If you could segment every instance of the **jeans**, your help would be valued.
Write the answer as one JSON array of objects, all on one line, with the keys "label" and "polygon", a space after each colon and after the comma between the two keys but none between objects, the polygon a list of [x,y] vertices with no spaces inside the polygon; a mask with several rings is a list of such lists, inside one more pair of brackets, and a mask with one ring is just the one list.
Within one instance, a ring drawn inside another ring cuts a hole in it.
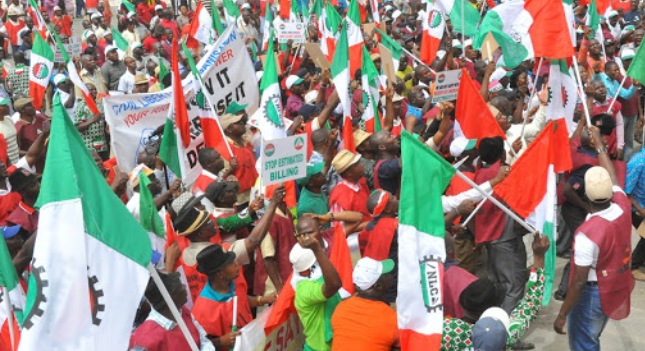
[{"label": "jeans", "polygon": [[76,0],[76,17],[81,17],[82,15],[82,10],[85,9],[85,0]]},{"label": "jeans", "polygon": [[634,133],[637,119],[638,118],[638,114],[631,116],[623,116],[624,122],[624,139],[625,143],[623,155],[623,161],[628,162],[633,150],[634,137]]},{"label": "jeans", "polygon": [[599,338],[607,323],[608,317],[601,309],[600,297],[597,286],[593,286],[586,285],[580,297],[580,299],[569,314],[567,322],[568,326],[569,344],[570,350],[575,351],[591,351],[600,350],[600,345]]}]

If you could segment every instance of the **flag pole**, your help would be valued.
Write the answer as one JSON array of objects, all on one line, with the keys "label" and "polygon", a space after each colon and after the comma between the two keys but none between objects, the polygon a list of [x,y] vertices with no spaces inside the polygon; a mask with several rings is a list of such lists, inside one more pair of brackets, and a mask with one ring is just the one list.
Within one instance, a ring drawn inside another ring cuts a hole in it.
[{"label": "flag pole", "polygon": [[418,63],[422,65],[427,67],[435,76],[437,75],[436,71],[435,71],[428,65],[422,61],[417,57],[409,51],[403,47],[402,48],[402,49],[405,53],[409,55]]},{"label": "flag pole", "polygon": [[[538,66],[535,76],[533,80],[533,90],[532,90],[528,101],[527,108],[527,109],[523,111],[523,114],[527,112],[537,89],[537,85],[536,87],[538,76],[539,78],[539,73],[543,64],[543,57],[541,57]],[[528,116],[523,116],[523,123],[520,136],[524,139],[524,132],[525,128],[528,118]]]},{"label": "flag pole", "polygon": [[579,71],[579,67],[577,61],[577,59],[574,54],[573,59],[574,71],[574,75],[579,88],[579,93],[580,93],[584,111],[585,117],[587,122],[587,126],[591,126],[590,117],[586,99],[586,95],[584,91],[584,86],[583,86]]},{"label": "flag pole", "polygon": [[162,281],[156,269],[151,264],[148,264],[148,269],[150,273],[153,280],[157,286],[163,297],[182,333],[186,339],[192,351],[200,351],[188,329],[177,307],[174,303],[168,291]]},{"label": "flag pole", "polygon": [[465,227],[474,217],[476,214],[483,206],[487,200],[485,197],[471,213],[463,223],[460,224]]},{"label": "flag pole", "polygon": [[480,192],[485,198],[489,200],[508,215],[519,224],[526,229],[529,233],[534,234],[536,233],[536,230],[523,220],[519,216],[502,204],[496,199],[485,191],[478,185],[460,171],[456,169],[456,174],[463,180],[467,183],[472,187]]},{"label": "flag pole", "polygon": [[13,313],[13,307],[11,303],[8,287],[2,287],[2,291],[5,297],[4,301],[6,309],[8,312],[7,321],[8,321],[10,337],[11,347],[12,350],[15,350],[14,330]]},{"label": "flag pole", "polygon": [[482,1],[482,6],[480,12],[480,17],[481,17],[487,5],[487,1]]},{"label": "flag pole", "polygon": [[627,78],[627,74],[626,73],[622,80],[617,91],[612,100],[608,108],[608,111],[612,111],[611,110],[615,102],[619,95],[621,89],[622,89]]},{"label": "flag pole", "polygon": [[[461,5],[462,29],[461,27],[462,31],[462,48],[465,44],[465,0],[461,0]],[[465,50],[462,50],[462,56],[465,56]]]}]

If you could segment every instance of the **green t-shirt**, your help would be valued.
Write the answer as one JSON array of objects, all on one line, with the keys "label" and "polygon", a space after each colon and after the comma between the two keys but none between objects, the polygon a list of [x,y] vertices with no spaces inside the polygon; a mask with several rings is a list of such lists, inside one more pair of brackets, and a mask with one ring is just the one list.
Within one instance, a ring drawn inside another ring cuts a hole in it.
[{"label": "green t-shirt", "polygon": [[304,280],[297,283],[295,297],[295,306],[299,317],[304,327],[304,332],[306,339],[306,343],[312,348],[318,351],[327,351],[331,350],[331,345],[325,342],[325,303],[327,300],[322,291],[323,282],[319,281],[312,281]]},{"label": "green t-shirt", "polygon": [[[311,213],[323,215],[329,212],[328,198],[323,191],[321,194],[316,194],[311,192],[303,187],[301,191],[300,197],[297,206],[297,212],[299,217],[306,213]],[[329,223],[323,227],[325,229],[329,228],[330,224]]]}]

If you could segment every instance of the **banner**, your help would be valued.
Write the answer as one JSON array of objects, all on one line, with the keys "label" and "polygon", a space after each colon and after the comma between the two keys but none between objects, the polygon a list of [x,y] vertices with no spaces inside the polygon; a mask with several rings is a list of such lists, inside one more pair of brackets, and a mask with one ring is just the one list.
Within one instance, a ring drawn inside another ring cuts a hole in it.
[{"label": "banner", "polygon": [[[63,44],[66,50],[70,57],[79,56],[82,52],[82,46],[81,41],[79,37],[69,37],[69,43],[65,43]],[[63,56],[58,45],[54,45],[53,48],[55,54],[54,58],[54,62],[57,63],[64,62]]]},{"label": "banner", "polygon": [[303,327],[296,314],[292,314],[287,321],[274,330],[267,337],[264,332],[264,328],[272,307],[270,307],[254,320],[240,330],[241,334],[236,341],[234,351],[297,351],[302,350],[305,339],[303,332]]},{"label": "banner", "polygon": [[263,142],[261,158],[261,171],[263,184],[266,186],[305,177],[307,172],[307,159],[306,154],[307,144],[305,140],[306,135],[299,134],[285,138],[272,140]]},{"label": "banner", "polygon": [[292,40],[294,44],[298,43],[302,43],[306,42],[306,27],[303,23],[299,22],[294,22],[286,23],[284,22],[279,24],[276,28],[276,35],[279,43],[287,43],[287,41]]},{"label": "banner", "polygon": [[[248,54],[242,37],[233,27],[229,27],[201,59],[197,66],[217,115],[223,115],[228,105],[234,101],[243,104],[248,104],[247,113],[252,116],[259,104],[259,91],[254,66]],[[120,168],[128,174],[137,164],[137,157],[144,149],[146,143],[156,129],[165,123],[172,100],[172,86],[160,92],[109,96],[103,99],[105,117],[110,129],[111,145]],[[196,97],[192,75],[190,75],[182,81],[186,97],[188,112],[191,123],[191,143],[182,155],[183,163],[184,184],[188,185],[193,183],[202,170],[197,159],[198,150],[204,147],[200,118],[209,113],[202,97]]]}]

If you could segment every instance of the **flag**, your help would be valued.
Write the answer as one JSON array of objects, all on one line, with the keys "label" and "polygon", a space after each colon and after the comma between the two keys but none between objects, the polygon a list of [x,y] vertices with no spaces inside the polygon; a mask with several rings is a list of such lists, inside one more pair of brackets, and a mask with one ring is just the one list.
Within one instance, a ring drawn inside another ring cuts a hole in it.
[{"label": "flag", "polygon": [[211,11],[212,27],[214,29],[218,36],[222,35],[223,31],[224,33],[224,28],[219,14],[217,9],[217,5],[215,4],[214,0],[210,0],[211,7]]},{"label": "flag", "polygon": [[380,119],[378,111],[377,100],[379,95],[378,86],[375,80],[379,77],[379,73],[370,57],[369,53],[364,45],[362,52],[363,56],[361,72],[361,84],[363,95],[363,101],[364,109],[362,118],[366,131],[372,133],[379,131],[383,128]]},{"label": "flag", "polygon": [[[374,22],[377,29],[380,28],[380,20],[379,7],[378,0],[367,0],[369,1],[370,9],[372,13],[373,21]],[[366,34],[371,35],[371,32]]]},{"label": "flag", "polygon": [[503,3],[488,11],[481,24],[477,35],[474,40],[473,45],[474,49],[480,49],[487,35],[491,33],[502,49],[503,55],[497,65],[509,68],[515,68],[524,60],[536,57],[554,58],[568,58],[574,55],[573,45],[561,0],[517,0]]},{"label": "flag", "polygon": [[351,81],[349,69],[349,53],[347,35],[347,29],[348,25],[347,23],[342,27],[330,70],[331,70],[332,78],[338,94],[343,110],[343,119],[342,136],[344,148],[354,153],[356,153],[353,135],[351,108],[351,100],[349,86]]},{"label": "flag", "polygon": [[148,266],[151,258],[152,250],[148,235],[106,183],[58,96],[54,98],[52,126],[45,169],[36,207],[40,210],[38,238],[35,243],[20,347],[20,351],[33,351],[46,349],[63,351],[82,350],[107,351],[127,349],[136,312],[149,280]]},{"label": "flag", "polygon": [[577,37],[576,30],[577,28],[572,0],[563,0],[562,3],[566,21],[570,36],[572,45],[576,45],[577,41]]},{"label": "flag", "polygon": [[128,42],[117,29],[112,26],[112,31],[114,42],[115,42],[118,49],[124,53],[128,50],[129,46]]},{"label": "flag", "polygon": [[[596,0],[596,7],[598,11],[599,15],[604,15],[607,10],[611,7],[611,0]],[[589,5],[594,1],[592,0],[581,0],[578,5],[578,6],[582,6]]]},{"label": "flag", "polygon": [[479,141],[483,138],[499,136],[506,140],[505,133],[501,128],[483,98],[474,84],[469,74],[462,68],[455,113],[455,137],[463,136],[469,139],[477,139]]},{"label": "flag", "polygon": [[[230,161],[233,156],[229,149],[228,142],[224,133],[217,115],[214,111],[208,97],[205,95],[209,93],[203,89],[205,85],[199,72],[191,56],[187,60],[193,76],[194,89],[196,96],[197,106],[205,144],[208,147],[212,147],[216,149],[225,160]],[[183,51],[188,55],[188,48],[182,42]],[[231,26],[228,30],[232,30],[236,26]]]},{"label": "flag", "polygon": [[629,68],[626,74],[635,80],[639,82],[645,82],[645,48],[644,50],[645,45],[639,45],[638,49],[634,58],[633,58]]},{"label": "flag", "polygon": [[[90,95],[89,90],[77,71],[75,63],[70,59],[69,55],[57,33],[53,30],[51,32],[58,46],[63,57],[63,60],[65,64],[67,69],[68,75],[73,84],[81,90],[82,96],[91,112],[94,114],[99,114],[100,112],[93,97]],[[76,99],[81,98],[77,96]]]},{"label": "flag", "polygon": [[159,65],[159,74],[158,81],[160,85],[161,90],[165,89],[165,85],[163,82],[164,79],[170,72],[163,62],[163,60],[157,54]]},{"label": "flag", "polygon": [[[465,36],[471,37],[476,35],[478,30],[477,26],[480,20],[480,14],[478,10],[467,1],[461,0],[437,0],[436,4],[444,14],[448,14],[455,31],[459,33],[463,33],[462,28],[462,21],[465,26]],[[462,5],[468,3],[463,9],[463,20],[462,17]]]},{"label": "flag", "polygon": [[207,45],[213,43],[215,36],[213,25],[213,20],[201,1],[199,1],[195,10],[195,14],[190,24],[189,35],[199,41]]},{"label": "flag", "polygon": [[32,104],[37,111],[40,110],[45,99],[45,91],[50,80],[51,75],[53,71],[54,59],[54,52],[40,35],[37,31],[34,35],[34,39],[31,57],[30,59],[29,80],[29,95],[33,100]]},{"label": "flag", "polygon": [[349,70],[350,78],[353,78],[356,71],[361,68],[362,58],[362,48],[364,45],[363,36],[360,25],[361,25],[361,18],[359,9],[358,0],[351,0],[348,12],[346,18],[347,35],[349,55]]},{"label": "flag", "polygon": [[548,98],[546,110],[547,119],[552,119],[556,120],[562,118],[564,119],[567,130],[567,134],[570,135],[575,131],[577,123],[573,121],[573,117],[577,101],[576,83],[571,70],[567,63],[567,60],[552,60],[551,62],[548,83]]},{"label": "flag", "polygon": [[334,239],[332,248],[329,254],[329,259],[337,271],[342,282],[342,287],[340,292],[343,297],[348,297],[355,292],[352,276],[353,270],[350,249],[347,240],[347,236],[343,224],[340,222],[336,224],[334,231]]},{"label": "flag", "polygon": [[[321,50],[330,62],[333,60],[337,39],[338,29],[342,22],[342,19],[333,6],[328,1],[325,6],[320,7],[320,16],[317,16],[319,31],[319,39]],[[313,10],[317,10],[315,6]]]},{"label": "flag", "polygon": [[[264,67],[264,72],[260,83],[261,99],[260,106],[256,111],[253,119],[258,120],[258,127],[264,140],[269,140],[285,138],[286,134],[285,125],[283,119],[284,106],[282,106],[281,89],[279,84],[275,59],[275,55],[268,54]],[[269,41],[268,52],[272,53],[274,48],[273,37],[273,32],[271,32]]]},{"label": "flag", "polygon": [[[273,14],[270,7],[270,3],[268,0],[266,3],[266,15],[263,27],[262,50],[262,51],[272,53],[268,50],[269,46],[269,42],[273,37],[270,35],[274,32],[272,30]],[[267,57],[275,55],[268,54]]]},{"label": "flag", "polygon": [[589,39],[597,38],[602,36],[602,29],[600,26],[600,17],[598,9],[596,0],[592,0],[588,8],[587,16],[585,22],[586,26],[592,30],[589,36]]},{"label": "flag", "polygon": [[291,7],[291,0],[279,0],[279,17],[283,19],[284,20],[288,20],[290,19]]},{"label": "flag", "polygon": [[165,123],[160,149],[159,157],[178,178],[182,178],[182,170],[181,161],[179,156],[180,144],[177,137],[174,124],[171,118],[172,112],[168,116]]},{"label": "flag", "polygon": [[41,13],[37,5],[34,0],[29,0],[29,6],[27,10],[34,23],[34,29],[36,29],[43,38],[47,38],[47,24],[43,18]]},{"label": "flag", "polygon": [[141,226],[149,232],[156,234],[159,237],[163,238],[165,233],[165,229],[160,217],[154,201],[153,195],[147,186],[151,184],[150,179],[146,176],[144,172],[139,172],[140,214],[140,220]]},{"label": "flag", "polygon": [[121,0],[122,5],[126,8],[128,12],[132,12],[136,13],[136,11],[135,7],[133,3],[127,0]]},{"label": "flag", "polygon": [[397,305],[397,314],[402,350],[440,350],[443,326],[443,265],[446,257],[444,239],[445,227],[441,196],[455,173],[455,169],[437,154],[404,130],[401,135],[402,162],[405,166],[401,178],[401,198],[406,200],[399,203],[399,271]]},{"label": "flag", "polygon": [[[174,103],[171,113],[175,112],[175,121],[183,147],[185,148],[189,145],[191,140],[190,127],[190,122],[188,116],[187,108],[183,90],[182,81],[178,66],[178,52],[179,48],[177,38],[174,38],[172,48],[172,56],[171,67],[173,78],[173,85]],[[192,59],[192,55],[189,55]]]},{"label": "flag", "polygon": [[403,53],[402,46],[396,41],[390,37],[385,33],[379,29],[377,29],[377,33],[380,34],[381,40],[381,44],[387,48],[391,52],[393,60],[393,65],[396,73],[398,71],[400,59]]},{"label": "flag", "polygon": [[241,15],[241,14],[238,7],[237,7],[236,3],[231,0],[223,0],[223,4],[225,17],[225,20],[228,26],[236,25],[237,17],[238,19]]},{"label": "flag", "polygon": [[[0,291],[0,349],[16,351],[19,344],[20,336],[20,326],[23,320],[23,313],[25,306],[26,296],[14,267],[10,254],[6,245],[4,237],[0,235],[0,287],[3,291]],[[14,347],[12,349],[12,339]],[[6,296],[7,292],[9,297]]]},{"label": "flag", "polygon": [[445,22],[443,19],[441,11],[436,4],[427,3],[427,9],[422,19],[422,24],[423,28],[421,45],[420,50],[420,58],[426,65],[431,65],[435,59],[444,33]]},{"label": "flag", "polygon": [[[513,165],[506,179],[494,188],[495,193],[503,199],[513,211],[524,218],[527,218],[527,222],[543,234],[548,236],[551,242],[555,244],[554,225],[556,217],[557,196],[556,191],[556,173],[563,172],[571,169],[572,165],[569,143],[569,136],[564,118],[557,119],[549,121],[544,129],[529,146]],[[547,305],[550,299],[555,273],[555,257],[556,245],[552,245],[545,257],[545,273],[546,281],[543,305]],[[516,191],[522,188],[531,183],[531,191]]]},{"label": "flag", "polygon": [[[106,19],[108,26],[111,24],[111,20],[112,16],[110,1],[108,0],[102,0],[104,11],[103,15]],[[136,10],[131,12],[135,12],[136,14]]]}]

